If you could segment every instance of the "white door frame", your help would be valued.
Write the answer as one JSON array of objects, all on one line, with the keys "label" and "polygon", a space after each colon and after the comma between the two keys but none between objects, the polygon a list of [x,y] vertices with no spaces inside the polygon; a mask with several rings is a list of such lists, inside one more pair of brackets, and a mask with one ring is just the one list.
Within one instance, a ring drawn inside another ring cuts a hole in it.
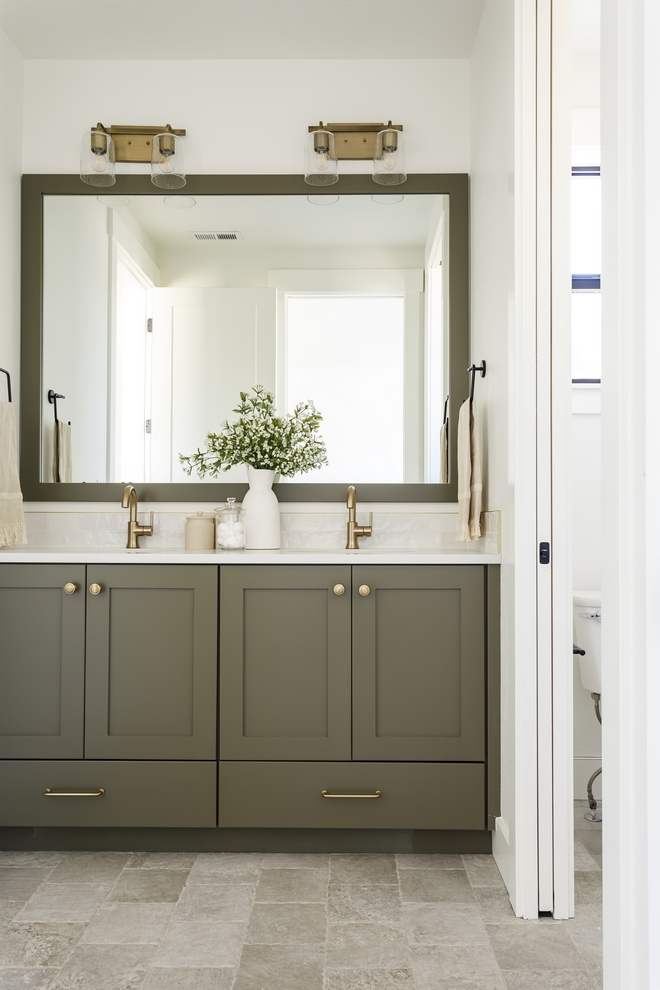
[{"label": "white door frame", "polygon": [[[514,131],[515,309],[510,372],[514,457],[514,550],[512,560],[503,559],[503,591],[513,595],[515,616],[513,637],[503,632],[503,658],[511,650],[513,683],[503,680],[509,718],[513,720],[514,754],[503,753],[513,785],[508,807],[498,821],[492,847],[518,917],[537,918],[539,911],[551,911],[558,919],[571,916],[573,908],[571,565],[569,493],[570,411],[569,312],[570,296],[569,226],[570,152],[570,104],[566,66],[570,56],[570,10],[568,0],[515,0]],[[539,563],[539,542],[551,543],[551,564]]]}]

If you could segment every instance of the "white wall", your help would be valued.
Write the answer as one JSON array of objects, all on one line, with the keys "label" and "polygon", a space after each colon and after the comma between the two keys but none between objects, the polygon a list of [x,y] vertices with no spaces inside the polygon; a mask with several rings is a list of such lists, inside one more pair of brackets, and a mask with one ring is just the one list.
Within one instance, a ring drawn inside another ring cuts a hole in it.
[{"label": "white wall", "polygon": [[381,269],[422,268],[424,261],[423,248],[409,247],[302,248],[278,247],[249,250],[238,249],[235,253],[223,246],[219,255],[216,244],[199,244],[187,250],[157,252],[161,275],[160,285],[172,288],[189,287],[256,288],[268,285],[268,271],[284,269]]},{"label": "white wall", "polygon": [[[308,126],[319,121],[389,120],[405,124],[409,171],[466,172],[469,167],[469,64],[468,60],[334,61],[94,61],[38,60],[25,62],[25,134],[23,163],[25,173],[78,172],[81,135],[100,120],[105,124],[143,122],[187,128],[187,168],[190,173],[302,173],[303,141]],[[51,142],[44,154],[43,134],[50,131],[57,120],[57,141]],[[371,163],[355,163],[355,171],[369,170]],[[272,139],[270,145],[264,145],[264,133]],[[349,171],[353,163],[344,163],[343,170]]]},{"label": "white wall", "polygon": [[[471,360],[488,362],[486,379],[477,378],[475,396],[481,428],[485,488],[484,507],[502,512],[502,748],[501,819],[497,829],[510,849],[515,844],[514,713],[514,589],[513,496],[511,451],[513,418],[511,409],[512,307],[514,264],[513,162],[514,144],[513,113],[513,0],[487,0],[471,60],[471,317],[472,321]],[[512,859],[501,855],[498,861],[515,902],[515,871]]]},{"label": "white wall", "polygon": [[[0,226],[0,367],[6,368],[11,373],[14,403],[19,401],[20,346],[20,194],[22,126],[23,68],[22,58],[1,29],[0,32],[0,135]],[[6,400],[6,378],[2,374],[0,384],[0,400]]]}]

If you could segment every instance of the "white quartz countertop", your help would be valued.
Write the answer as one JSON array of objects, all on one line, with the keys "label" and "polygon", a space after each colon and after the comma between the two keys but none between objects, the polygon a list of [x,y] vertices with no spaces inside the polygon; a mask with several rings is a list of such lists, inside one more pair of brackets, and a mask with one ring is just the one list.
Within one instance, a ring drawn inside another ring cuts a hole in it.
[{"label": "white quartz countertop", "polygon": [[225,551],[220,550],[188,551],[183,549],[151,548],[145,547],[135,550],[122,548],[58,549],[46,550],[38,548],[21,547],[0,549],[0,563],[65,563],[90,564],[97,563],[230,564],[377,564],[500,564],[501,555],[475,551],[401,550],[393,549],[365,550],[301,549]]}]

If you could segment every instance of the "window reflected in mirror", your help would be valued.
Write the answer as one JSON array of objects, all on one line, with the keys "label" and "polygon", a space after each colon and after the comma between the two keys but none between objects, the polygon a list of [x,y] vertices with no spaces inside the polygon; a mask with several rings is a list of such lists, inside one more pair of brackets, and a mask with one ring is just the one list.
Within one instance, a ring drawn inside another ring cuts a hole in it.
[{"label": "window reflected in mirror", "polygon": [[[199,482],[183,471],[178,455],[191,454],[227,419],[232,420],[239,393],[259,383],[274,392],[279,411],[291,412],[297,402],[311,399],[324,417],[320,429],[328,449],[328,466],[290,480],[295,482],[408,483],[440,482],[440,439],[448,389],[448,273],[449,197],[437,195],[406,195],[394,205],[384,205],[367,196],[343,196],[322,210],[302,196],[186,196],[186,209],[172,208],[173,197],[150,196],[111,197],[48,195],[44,197],[44,294],[42,364],[42,481],[57,480],[57,436],[48,389],[61,393],[60,417],[70,423],[69,475],[74,482]],[[211,481],[246,481],[242,465]]]}]

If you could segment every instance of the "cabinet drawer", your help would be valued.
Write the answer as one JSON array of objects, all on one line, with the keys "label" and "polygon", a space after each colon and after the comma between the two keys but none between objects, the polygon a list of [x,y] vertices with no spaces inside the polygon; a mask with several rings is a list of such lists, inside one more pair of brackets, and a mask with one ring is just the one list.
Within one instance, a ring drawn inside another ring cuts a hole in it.
[{"label": "cabinet drawer", "polygon": [[[225,827],[362,828],[425,829],[485,829],[484,764],[451,764],[291,762],[221,762],[219,766],[219,826]],[[373,794],[380,789],[380,798],[326,798],[321,794],[324,790],[331,794]]]},{"label": "cabinet drawer", "polygon": [[[216,822],[216,762],[206,762],[29,761],[1,761],[0,766],[0,826],[66,826],[213,827]],[[97,797],[73,797],[45,796],[44,790],[97,793],[102,787],[105,793]]]}]

